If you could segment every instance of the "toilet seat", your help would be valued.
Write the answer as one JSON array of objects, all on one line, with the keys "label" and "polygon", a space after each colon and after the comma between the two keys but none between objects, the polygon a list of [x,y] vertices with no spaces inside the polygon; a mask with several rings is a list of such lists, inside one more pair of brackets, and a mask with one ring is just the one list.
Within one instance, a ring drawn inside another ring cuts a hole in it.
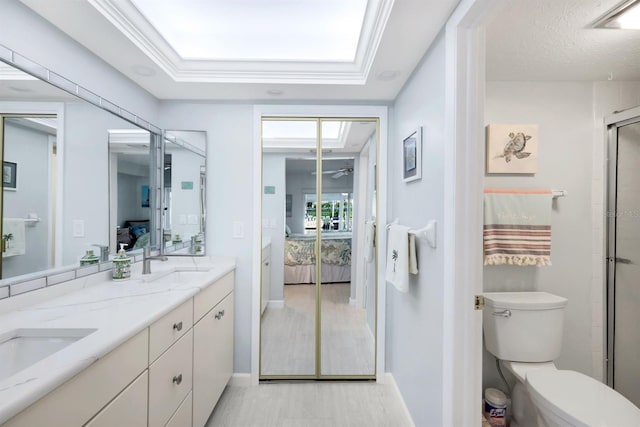
[{"label": "toilet seat", "polygon": [[527,373],[526,380],[526,386],[531,398],[540,411],[552,412],[555,418],[573,426],[609,426],[613,427],[640,426],[640,409],[615,390],[586,375],[574,371],[562,370],[535,369]]}]

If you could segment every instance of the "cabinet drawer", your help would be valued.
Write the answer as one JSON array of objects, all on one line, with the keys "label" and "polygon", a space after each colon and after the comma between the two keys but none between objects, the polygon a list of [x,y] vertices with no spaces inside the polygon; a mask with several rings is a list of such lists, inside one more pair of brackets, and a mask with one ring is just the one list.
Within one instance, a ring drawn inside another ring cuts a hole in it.
[{"label": "cabinet drawer", "polygon": [[64,426],[79,426],[85,423],[105,406],[129,384],[146,369],[147,364],[148,328],[140,333],[108,354],[62,385],[8,421],[3,427]]},{"label": "cabinet drawer", "polygon": [[163,427],[171,417],[192,388],[192,361],[193,333],[191,329],[149,367],[149,427]]},{"label": "cabinet drawer", "polygon": [[165,427],[185,427],[192,426],[192,393],[189,393],[178,409],[168,422]]},{"label": "cabinet drawer", "polygon": [[194,324],[205,315],[226,296],[233,290],[234,284],[234,272],[230,272],[199,293],[194,298]]},{"label": "cabinet drawer", "polygon": [[146,371],[141,375],[90,421],[85,427],[112,427],[116,426],[139,427],[146,427],[147,423],[148,371]]},{"label": "cabinet drawer", "polygon": [[184,335],[193,326],[193,298],[189,300],[166,315],[151,325],[149,329],[149,363],[152,363],[167,349],[178,339]]}]

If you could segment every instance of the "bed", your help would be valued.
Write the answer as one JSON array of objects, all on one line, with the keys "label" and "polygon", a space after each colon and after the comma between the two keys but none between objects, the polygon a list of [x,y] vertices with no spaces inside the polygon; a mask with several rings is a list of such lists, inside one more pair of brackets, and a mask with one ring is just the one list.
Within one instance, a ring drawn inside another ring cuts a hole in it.
[{"label": "bed", "polygon": [[[285,239],[285,251],[284,284],[301,284],[316,283],[316,277],[315,264],[316,260],[315,251],[315,235],[291,235]],[[351,248],[352,244],[351,233],[323,233],[321,247],[321,283],[330,283],[351,282]]]},{"label": "bed", "polygon": [[149,245],[150,233],[150,220],[128,220],[124,222],[122,227],[118,227],[117,232],[117,237],[118,249],[121,243],[126,245],[124,250],[128,251],[141,248]]}]

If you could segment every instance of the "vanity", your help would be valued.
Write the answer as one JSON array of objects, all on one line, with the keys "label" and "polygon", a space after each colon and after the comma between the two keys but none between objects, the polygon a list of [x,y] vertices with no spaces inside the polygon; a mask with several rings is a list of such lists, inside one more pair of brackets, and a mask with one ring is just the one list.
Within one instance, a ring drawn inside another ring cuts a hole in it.
[{"label": "vanity", "polygon": [[0,315],[0,341],[5,342],[8,336],[14,337],[12,351],[5,351],[0,347],[0,411],[0,424],[4,426],[136,426],[163,427],[204,426],[231,376],[233,368],[234,290],[235,260],[224,257],[169,257],[169,261],[152,263],[152,274],[141,275],[141,263],[134,264],[130,281],[113,282],[108,271],[70,281],[54,287],[57,295],[37,295],[50,289],[32,292],[12,298],[15,309]]}]

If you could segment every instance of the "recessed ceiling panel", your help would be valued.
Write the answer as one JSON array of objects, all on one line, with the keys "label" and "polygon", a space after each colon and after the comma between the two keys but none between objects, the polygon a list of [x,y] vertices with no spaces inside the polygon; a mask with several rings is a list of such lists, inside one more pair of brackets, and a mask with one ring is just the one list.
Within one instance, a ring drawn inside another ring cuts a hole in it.
[{"label": "recessed ceiling panel", "polygon": [[261,60],[274,61],[328,61],[337,62],[354,61],[367,7],[367,0],[280,0],[276,1],[244,0],[131,0],[135,6],[183,59],[246,61]]}]

